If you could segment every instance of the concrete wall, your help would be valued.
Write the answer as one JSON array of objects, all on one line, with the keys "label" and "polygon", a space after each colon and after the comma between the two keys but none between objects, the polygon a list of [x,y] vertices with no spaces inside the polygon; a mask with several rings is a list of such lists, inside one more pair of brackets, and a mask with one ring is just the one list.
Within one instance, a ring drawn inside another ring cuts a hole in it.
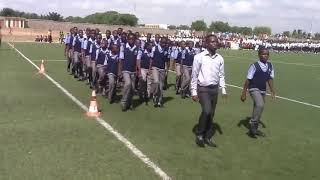
[{"label": "concrete wall", "polygon": [[98,28],[103,32],[108,29],[109,30],[114,30],[120,27],[122,27],[125,31],[130,29],[134,32],[138,32],[146,34],[146,33],[161,34],[165,34],[174,35],[175,31],[173,30],[152,29],[143,28],[126,26],[119,26],[95,24],[83,23],[77,23],[63,22],[59,22],[47,20],[43,20],[29,19],[28,22],[28,26],[33,29],[39,29],[46,30],[50,29],[54,31],[60,31],[69,32],[70,28],[74,27],[78,27],[80,29],[85,29],[89,27],[92,28]]}]

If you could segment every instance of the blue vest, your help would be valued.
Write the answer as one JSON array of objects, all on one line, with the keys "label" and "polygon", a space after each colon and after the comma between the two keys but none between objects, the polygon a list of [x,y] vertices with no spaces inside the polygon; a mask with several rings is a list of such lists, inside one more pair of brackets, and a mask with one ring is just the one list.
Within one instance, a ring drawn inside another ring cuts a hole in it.
[{"label": "blue vest", "polygon": [[87,44],[85,52],[85,56],[91,55],[90,54],[90,47],[92,43],[92,41],[87,40]]},{"label": "blue vest", "polygon": [[128,47],[127,49],[125,46],[124,51],[123,67],[123,71],[134,72],[136,72],[136,63],[138,51],[138,48],[134,48],[132,52]]},{"label": "blue vest", "polygon": [[81,42],[79,38],[80,37],[75,37],[76,39],[75,40],[74,51],[79,52],[81,52]]},{"label": "blue vest", "polygon": [[91,60],[94,61],[95,61],[96,57],[96,52],[99,47],[95,46],[97,45],[93,43],[91,45],[91,51],[92,49],[91,54]]},{"label": "blue vest", "polygon": [[145,69],[149,69],[150,65],[151,57],[147,55],[149,54],[147,52],[146,54],[143,50],[143,53],[141,57],[141,63],[140,61],[141,68]]},{"label": "blue vest", "polygon": [[109,54],[107,54],[107,73],[111,73],[115,75],[119,74],[118,73],[118,68],[119,56],[115,56],[113,57]]},{"label": "blue vest", "polygon": [[[178,54],[176,61],[177,65],[178,64],[184,63],[182,62],[184,61],[186,57],[187,51],[186,49],[179,51]],[[184,50],[184,54],[183,52]]]},{"label": "blue vest", "polygon": [[99,51],[96,64],[103,65],[104,65],[104,63],[106,59],[107,53],[108,55],[108,50],[106,49],[107,50],[99,49]]},{"label": "blue vest", "polygon": [[252,79],[250,80],[249,81],[249,89],[257,88],[258,89],[261,91],[266,91],[266,82],[271,79],[271,73],[273,68],[271,63],[269,62],[267,62],[268,66],[268,68],[266,72],[263,71],[260,66],[258,62],[257,62],[253,64],[255,66],[256,70],[254,75]]},{"label": "blue vest", "polygon": [[71,35],[70,36],[68,44],[69,48],[72,48],[73,41],[74,37],[75,36]]},{"label": "blue vest", "polygon": [[196,53],[195,52],[193,49],[191,50],[188,52],[188,50],[185,56],[185,60],[183,60],[183,65],[185,65],[191,67],[193,64],[194,57]]},{"label": "blue vest", "polygon": [[158,46],[155,47],[153,62],[152,66],[160,69],[165,69],[165,64],[168,60],[168,53],[166,49],[163,49],[162,52],[160,52]]}]

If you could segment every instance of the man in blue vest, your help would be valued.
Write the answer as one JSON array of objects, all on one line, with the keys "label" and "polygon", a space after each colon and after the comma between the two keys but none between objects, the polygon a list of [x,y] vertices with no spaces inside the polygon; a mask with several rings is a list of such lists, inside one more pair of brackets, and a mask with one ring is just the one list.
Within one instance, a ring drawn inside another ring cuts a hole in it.
[{"label": "man in blue vest", "polygon": [[163,91],[164,83],[165,79],[166,69],[169,69],[168,54],[168,50],[166,47],[166,39],[162,37],[160,43],[155,45],[152,50],[153,57],[151,61],[152,69],[152,76],[153,82],[151,88],[151,92],[153,95],[153,102],[155,107],[163,107]]},{"label": "man in blue vest", "polygon": [[83,77],[82,64],[82,52],[83,36],[83,32],[81,29],[78,34],[73,38],[73,44],[72,42],[73,49],[72,47],[73,55],[73,69],[75,73],[74,76],[76,78],[80,77],[80,81]]},{"label": "man in blue vest", "polygon": [[123,96],[121,102],[122,107],[122,111],[126,111],[130,108],[134,108],[132,106],[132,101],[134,93],[135,86],[135,82],[137,67],[137,62],[138,48],[135,44],[135,38],[134,34],[129,34],[127,38],[127,43],[120,47],[120,53],[119,57],[121,60],[120,62],[121,66],[123,79],[124,83],[123,90]]},{"label": "man in blue vest", "polygon": [[250,128],[248,134],[251,138],[256,138],[256,136],[265,136],[262,132],[258,130],[260,119],[264,108],[266,91],[266,84],[268,83],[271,93],[272,99],[275,99],[275,92],[273,84],[274,73],[274,69],[272,64],[268,61],[269,57],[269,53],[268,49],[264,48],[259,48],[259,61],[251,65],[248,71],[247,80],[245,81],[241,98],[243,102],[246,100],[246,93],[248,89],[253,100],[254,104],[252,116],[250,123]]}]

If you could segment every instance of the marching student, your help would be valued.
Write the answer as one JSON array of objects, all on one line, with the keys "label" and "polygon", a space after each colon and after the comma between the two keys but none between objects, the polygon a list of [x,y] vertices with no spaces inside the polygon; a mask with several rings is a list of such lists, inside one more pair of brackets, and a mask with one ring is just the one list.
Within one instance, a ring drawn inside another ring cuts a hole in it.
[{"label": "marching student", "polygon": [[82,52],[83,32],[81,29],[78,34],[73,38],[72,48],[73,54],[73,68],[72,68],[75,73],[74,76],[74,78],[79,78],[79,80],[82,80],[83,76],[82,65]]},{"label": "marching student", "polygon": [[139,96],[141,101],[147,103],[149,98],[150,92],[151,87],[149,86],[149,82],[151,82],[149,68],[150,70],[152,55],[153,57],[152,50],[152,46],[151,42],[146,42],[145,45],[145,49],[139,51],[137,58],[139,83]]},{"label": "marching student", "polygon": [[164,82],[165,78],[166,68],[168,69],[169,68],[168,57],[168,51],[166,48],[166,40],[165,38],[161,38],[160,44],[153,47],[152,51],[153,57],[151,61],[152,67],[152,77],[153,81],[151,87],[151,92],[153,95],[153,102],[155,107],[163,107],[163,90]]},{"label": "marching student", "polygon": [[65,55],[67,58],[67,72],[70,72],[72,60],[72,46],[74,35],[74,30],[72,27],[70,30],[70,33],[67,34],[65,40]]},{"label": "marching student", "polygon": [[102,38],[101,34],[96,34],[96,31],[94,30],[93,29],[92,33],[96,38],[94,43],[91,44],[89,53],[91,54],[91,60],[92,76],[92,80],[90,84],[90,88],[95,88],[96,86],[97,78],[97,74],[96,57],[96,52],[99,48],[100,50],[100,46]]},{"label": "marching student", "polygon": [[96,50],[96,63],[98,75],[99,77],[97,81],[98,89],[98,93],[102,93],[104,90],[106,83],[105,85],[106,79],[106,66],[107,64],[105,62],[107,58],[107,55],[109,52],[107,48],[107,39],[106,41],[105,39],[101,41],[100,48]]},{"label": "marching student", "polygon": [[127,111],[130,107],[132,110],[132,101],[134,93],[135,87],[135,82],[137,67],[137,62],[138,48],[135,44],[135,41],[134,34],[129,34],[127,38],[127,43],[123,46],[120,47],[120,56],[121,62],[120,60],[121,65],[122,75],[124,83],[123,90],[123,96],[121,102],[122,111]]},{"label": "marching student", "polygon": [[200,147],[205,147],[205,144],[211,147],[216,147],[216,145],[212,139],[213,135],[213,120],[215,113],[216,106],[218,98],[218,92],[220,87],[222,90],[222,95],[223,99],[227,98],[224,68],[224,60],[222,56],[215,51],[219,48],[219,43],[218,38],[214,35],[208,35],[206,38],[206,50],[199,54],[195,56],[192,69],[191,84],[191,94],[193,100],[200,103],[202,110],[201,114],[199,118],[198,127],[196,131],[196,144]]},{"label": "marching student", "polygon": [[107,67],[108,84],[108,88],[107,92],[108,92],[107,98],[109,99],[109,103],[111,104],[113,103],[115,99],[116,89],[116,85],[118,73],[122,73],[118,70],[120,70],[120,66],[119,61],[120,61],[119,56],[119,48],[117,45],[113,44],[110,48],[110,53],[107,54],[107,60],[106,60],[104,65],[108,66]]},{"label": "marching student", "polygon": [[192,65],[194,60],[194,56],[196,55],[196,52],[194,48],[193,50],[194,44],[193,40],[188,42],[188,46],[186,49],[185,59],[182,62],[182,75],[181,92],[181,96],[183,99],[187,96],[191,97],[190,96],[190,86],[192,69]]},{"label": "marching student", "polygon": [[256,136],[264,136],[264,133],[258,130],[259,124],[264,109],[266,90],[266,84],[268,83],[271,93],[272,99],[275,99],[275,90],[273,85],[274,73],[274,69],[273,65],[269,62],[269,50],[265,48],[260,48],[258,52],[259,60],[253,64],[250,65],[247,76],[247,79],[244,84],[243,91],[241,96],[241,100],[243,103],[246,99],[246,94],[248,89],[254,103],[252,117],[250,121],[250,129],[248,135],[253,138],[256,138]]},{"label": "marching student", "polygon": [[177,42],[175,41],[173,41],[171,46],[171,50],[170,65],[170,70],[175,70],[175,62],[177,58],[179,52]]},{"label": "marching student", "polygon": [[180,44],[180,46],[176,61],[175,65],[176,77],[176,93],[177,95],[180,94],[181,86],[182,72],[183,74],[182,67],[182,61],[184,61],[184,58],[185,60],[187,50],[186,49],[186,45],[185,41],[181,41]]},{"label": "marching student", "polygon": [[94,32],[96,32],[89,29],[88,30],[87,28],[86,33],[87,38],[84,40],[83,45],[84,62],[85,68],[86,78],[88,79],[88,83],[89,85],[91,81],[92,83],[92,72],[91,61],[91,57],[90,48],[93,43],[94,43],[95,36]]}]

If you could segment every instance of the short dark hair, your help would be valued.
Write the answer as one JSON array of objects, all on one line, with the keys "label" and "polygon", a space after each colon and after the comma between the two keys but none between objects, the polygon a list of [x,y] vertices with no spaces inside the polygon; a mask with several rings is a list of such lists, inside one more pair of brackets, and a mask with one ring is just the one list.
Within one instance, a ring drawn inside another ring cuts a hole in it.
[{"label": "short dark hair", "polygon": [[264,47],[260,47],[258,51],[259,56],[263,51],[268,51],[269,53],[269,50],[268,49]]},{"label": "short dark hair", "polygon": [[206,36],[205,39],[206,42],[211,38],[213,37],[218,39],[216,35],[212,34],[210,34]]}]

